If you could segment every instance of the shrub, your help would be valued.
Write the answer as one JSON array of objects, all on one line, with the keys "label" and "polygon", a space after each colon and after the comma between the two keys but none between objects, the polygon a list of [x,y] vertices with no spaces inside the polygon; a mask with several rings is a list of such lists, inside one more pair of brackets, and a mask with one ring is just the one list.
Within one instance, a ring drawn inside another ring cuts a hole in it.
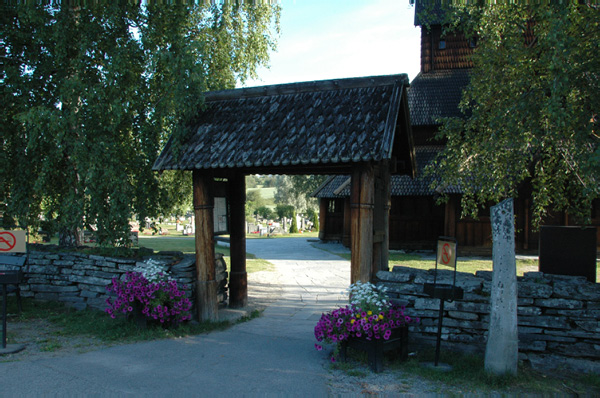
[{"label": "shrub", "polygon": [[296,214],[294,211],[292,218],[291,224],[289,229],[289,233],[298,233],[298,228],[297,223]]}]

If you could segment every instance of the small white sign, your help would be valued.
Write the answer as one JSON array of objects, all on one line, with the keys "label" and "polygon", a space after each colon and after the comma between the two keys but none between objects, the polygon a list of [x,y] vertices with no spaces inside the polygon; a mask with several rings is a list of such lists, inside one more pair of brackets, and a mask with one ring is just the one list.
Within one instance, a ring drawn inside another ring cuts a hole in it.
[{"label": "small white sign", "polygon": [[456,263],[456,243],[451,241],[438,240],[437,249],[437,261],[438,265],[442,265],[454,268]]},{"label": "small white sign", "polygon": [[0,230],[0,253],[12,253],[10,252],[25,253],[26,251],[26,239],[27,241],[26,231],[22,230]]}]

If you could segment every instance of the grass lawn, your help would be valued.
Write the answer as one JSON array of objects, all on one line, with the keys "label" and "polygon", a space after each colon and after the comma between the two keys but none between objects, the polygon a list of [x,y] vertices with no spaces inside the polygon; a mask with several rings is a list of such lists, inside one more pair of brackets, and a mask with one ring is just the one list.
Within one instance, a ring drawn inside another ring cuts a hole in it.
[{"label": "grass lawn", "polygon": [[[417,254],[410,254],[391,252],[389,261],[390,267],[397,265],[408,266],[414,268],[427,270],[435,267],[435,259],[423,259],[423,257]],[[470,273],[474,274],[478,271],[492,271],[493,269],[491,259],[482,259],[476,258],[463,260],[459,258],[457,262],[457,271]],[[519,259],[516,261],[517,265],[517,275],[522,276],[524,272],[538,271],[538,260],[521,260]]]},{"label": "grass lawn", "polygon": [[[195,254],[195,242],[194,237],[186,236],[181,236],[177,237],[171,236],[140,236],[139,241],[140,246],[151,248],[155,251],[180,251],[186,254]],[[246,268],[248,273],[272,270],[274,265],[264,260],[258,259],[251,253],[247,253]],[[227,265],[228,273],[230,269],[230,251],[229,247],[224,246],[217,244],[215,247],[215,251],[224,255],[224,259]]]},{"label": "grass lawn", "polygon": [[288,234],[279,234],[268,236],[261,236],[258,234],[247,234],[246,237],[248,239],[262,239],[285,238],[318,238],[319,231],[310,231],[312,232],[307,232]]},{"label": "grass lawn", "polygon": [[[435,268],[435,259],[424,259],[420,254],[406,253],[402,253],[395,251],[391,251],[389,258],[389,264],[390,270],[393,266],[398,265],[427,270]],[[462,259],[459,257],[457,264],[457,271],[475,274],[478,271],[493,271],[492,259],[472,258]],[[526,272],[538,272],[538,259],[516,259],[517,276],[521,276]],[[331,252],[350,261],[351,256],[349,252],[339,253]],[[600,283],[600,262],[598,262],[597,269],[597,283]]]}]

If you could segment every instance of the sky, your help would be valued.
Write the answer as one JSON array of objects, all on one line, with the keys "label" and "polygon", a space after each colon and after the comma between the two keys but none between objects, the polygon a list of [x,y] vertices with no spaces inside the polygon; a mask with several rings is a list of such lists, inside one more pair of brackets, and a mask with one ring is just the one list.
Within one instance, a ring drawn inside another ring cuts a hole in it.
[{"label": "sky", "polygon": [[260,79],[247,81],[244,87],[318,80],[406,73],[412,82],[420,70],[420,28],[414,26],[414,7],[409,5],[409,0],[280,0],[281,12],[280,33],[277,52],[271,54],[270,69],[261,68],[258,72]]}]

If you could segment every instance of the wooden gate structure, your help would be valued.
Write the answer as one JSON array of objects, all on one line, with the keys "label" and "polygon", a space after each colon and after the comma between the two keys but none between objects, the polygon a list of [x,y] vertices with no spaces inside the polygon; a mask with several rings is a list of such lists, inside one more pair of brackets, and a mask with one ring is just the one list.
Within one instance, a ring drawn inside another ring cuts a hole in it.
[{"label": "wooden gate structure", "polygon": [[198,114],[186,138],[177,142],[172,136],[153,166],[154,170],[191,170],[193,174],[193,189],[194,197],[198,319],[203,320],[217,320],[218,314],[214,259],[213,189],[216,181],[227,183],[227,191],[231,253],[230,294],[230,308],[247,306],[246,242],[245,237],[245,176],[251,174],[351,174],[351,282],[372,280],[379,269],[387,270],[389,237],[390,174],[414,174],[415,160],[406,93],[408,78],[406,74],[320,81],[228,90],[205,93],[205,107]]}]

